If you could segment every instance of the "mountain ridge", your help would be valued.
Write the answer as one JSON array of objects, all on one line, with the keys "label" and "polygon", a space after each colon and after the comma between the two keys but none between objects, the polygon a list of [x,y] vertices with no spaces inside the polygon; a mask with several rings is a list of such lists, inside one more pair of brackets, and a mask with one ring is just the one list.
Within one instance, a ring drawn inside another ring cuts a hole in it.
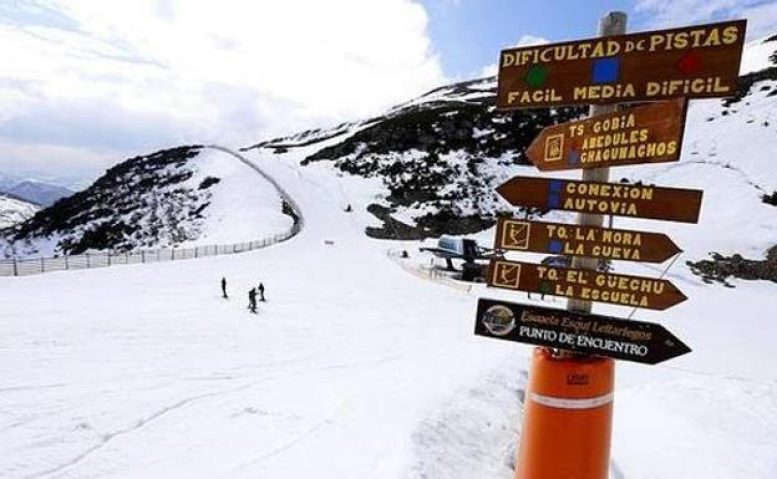
[{"label": "mountain ridge", "polygon": [[[229,243],[232,235],[239,241],[258,239],[287,230],[293,219],[283,211],[282,201],[271,185],[259,183],[251,174],[246,175],[247,167],[225,153],[202,145],[188,145],[163,150],[147,155],[137,156],[110,168],[88,188],[64,199],[38,212],[29,220],[0,231],[0,254],[10,257],[73,255],[95,250],[123,252],[146,248],[190,246],[208,243]],[[245,208],[235,204],[239,199],[248,199],[257,203],[256,209]]]}]

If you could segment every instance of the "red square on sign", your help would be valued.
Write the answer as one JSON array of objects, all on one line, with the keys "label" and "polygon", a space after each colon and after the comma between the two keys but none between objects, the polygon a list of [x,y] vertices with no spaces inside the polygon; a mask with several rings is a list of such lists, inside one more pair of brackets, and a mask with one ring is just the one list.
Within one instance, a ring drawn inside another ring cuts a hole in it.
[{"label": "red square on sign", "polygon": [[690,52],[681,57],[677,64],[678,70],[687,75],[693,74],[699,71],[702,66],[702,62],[700,57],[694,52]]}]

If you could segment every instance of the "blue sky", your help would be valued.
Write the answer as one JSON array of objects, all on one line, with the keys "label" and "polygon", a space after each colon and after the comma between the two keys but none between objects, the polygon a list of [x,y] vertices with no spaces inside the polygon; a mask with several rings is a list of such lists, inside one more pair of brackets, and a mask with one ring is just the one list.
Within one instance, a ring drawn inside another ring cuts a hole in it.
[{"label": "blue sky", "polygon": [[436,49],[440,52],[445,73],[452,77],[467,77],[480,71],[483,66],[495,62],[501,49],[514,44],[523,36],[529,35],[552,40],[583,38],[595,34],[599,16],[604,12],[629,6],[631,2],[614,1],[564,0],[531,1],[516,0],[423,0],[430,17],[429,32]]},{"label": "blue sky", "polygon": [[528,41],[556,41],[594,36],[600,16],[615,8],[629,13],[629,31],[683,26],[725,19],[747,18],[750,40],[777,31],[777,0],[317,0],[0,0],[0,173],[56,180],[70,186],[85,186],[109,166],[130,157],[182,144],[215,143],[238,147],[276,136],[372,116],[446,83],[493,74],[500,49]]},{"label": "blue sky", "polygon": [[[558,41],[595,36],[599,19],[606,11],[621,10],[629,15],[629,31],[637,31],[731,19],[774,6],[775,1],[721,0],[649,0],[645,1],[603,0],[549,0],[539,1],[517,0],[421,0],[429,15],[429,33],[435,48],[440,55],[445,75],[454,78],[466,78],[480,71],[484,65],[495,62],[501,49],[516,44],[523,35]],[[777,20],[772,16],[757,15],[750,18],[751,28],[756,36],[772,28],[777,34]]]}]

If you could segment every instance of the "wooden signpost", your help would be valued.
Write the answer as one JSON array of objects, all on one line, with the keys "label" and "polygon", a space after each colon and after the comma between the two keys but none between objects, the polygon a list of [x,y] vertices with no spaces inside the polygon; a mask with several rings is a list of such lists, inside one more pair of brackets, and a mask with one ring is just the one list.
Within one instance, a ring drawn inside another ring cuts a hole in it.
[{"label": "wooden signpost", "polygon": [[[688,99],[735,96],[746,26],[743,20],[626,35],[626,14],[611,11],[601,19],[598,38],[504,50],[500,58],[496,107],[503,110],[589,104],[589,118],[546,128],[527,150],[527,156],[540,171],[582,169],[582,181],[517,176],[496,189],[511,205],[580,213],[577,225],[499,219],[495,247],[500,250],[542,252],[572,257],[571,269],[496,259],[491,261],[487,281],[491,287],[568,297],[567,311],[480,299],[475,334],[543,346],[533,351],[524,407],[524,419],[514,479],[572,478],[601,479],[608,478],[614,383],[614,358],[653,364],[690,352],[689,348],[660,325],[589,314],[594,301],[662,311],[688,299],[668,280],[597,271],[600,259],[662,262],[680,251],[666,235],[602,228],[604,215],[610,215],[694,223],[699,219],[703,191],[625,183],[609,183],[609,167],[679,161]],[[619,105],[635,102],[660,102],[619,110]]]},{"label": "wooden signpost", "polygon": [[587,301],[594,301],[655,310],[665,310],[686,300],[686,296],[667,280],[609,273],[582,269],[564,268],[503,260],[491,260],[486,284],[498,288],[567,297]]},{"label": "wooden signpost", "polygon": [[543,107],[579,104],[592,104],[649,101],[680,97],[703,98],[733,96],[736,92],[740,61],[745,34],[746,21],[740,20],[720,23],[625,35],[619,35],[503,50],[500,57],[498,81],[497,106],[502,109]]},{"label": "wooden signpost", "polygon": [[595,182],[517,176],[497,187],[497,192],[511,204],[538,208],[546,210],[562,210],[604,215],[624,216],[693,223],[697,223],[702,199],[702,190],[696,190],[660,187],[636,184]]},{"label": "wooden signpost", "polygon": [[605,316],[575,313],[563,310],[484,299],[478,301],[475,335],[561,349],[647,364],[657,364],[690,352],[690,348],[662,326],[654,323],[627,320]]},{"label": "wooden signpost", "polygon": [[671,239],[663,234],[589,226],[499,218],[496,230],[494,248],[499,250],[520,251],[556,254],[571,256],[583,256],[613,260],[622,260],[661,263],[674,256],[681,251]]},{"label": "wooden signpost", "polygon": [[595,168],[636,164],[670,162],[679,161],[685,122],[687,102],[681,98],[651,104],[545,128],[526,151],[531,162],[541,171]]}]

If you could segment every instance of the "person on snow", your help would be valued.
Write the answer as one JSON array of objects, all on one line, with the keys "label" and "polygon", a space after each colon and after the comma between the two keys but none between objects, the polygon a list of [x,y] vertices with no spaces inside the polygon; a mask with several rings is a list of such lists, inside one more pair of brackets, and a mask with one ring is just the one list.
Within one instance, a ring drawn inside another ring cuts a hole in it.
[{"label": "person on snow", "polygon": [[249,304],[248,309],[253,313],[257,313],[256,292],[256,288],[252,288],[249,292],[248,294],[249,300]]},{"label": "person on snow", "polygon": [[260,295],[260,300],[261,302],[265,302],[265,298],[264,294],[265,288],[262,282],[261,284],[261,281],[258,287],[258,291]]},{"label": "person on snow", "polygon": [[221,287],[224,299],[228,299],[227,290],[226,291],[227,283],[225,277],[222,277],[221,283]]}]

